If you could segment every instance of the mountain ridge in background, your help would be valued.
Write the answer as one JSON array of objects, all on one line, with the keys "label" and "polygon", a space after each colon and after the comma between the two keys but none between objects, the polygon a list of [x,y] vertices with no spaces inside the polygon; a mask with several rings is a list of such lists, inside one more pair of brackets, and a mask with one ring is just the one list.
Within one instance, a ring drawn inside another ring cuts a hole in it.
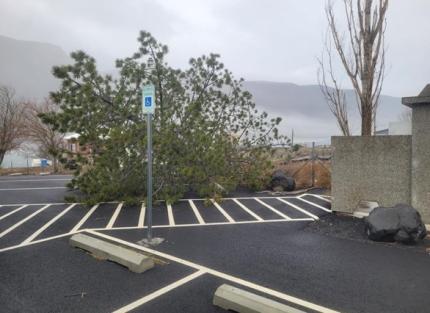
[{"label": "mountain ridge in background", "polygon": [[[299,85],[287,82],[251,81],[244,81],[244,88],[253,95],[257,108],[267,112],[272,116],[280,116],[283,120],[279,128],[282,133],[288,135],[294,130],[296,137],[296,141],[323,141],[328,143],[331,135],[339,135],[336,121],[330,112],[318,85]],[[52,66],[56,65],[69,64],[72,60],[61,47],[47,43],[18,40],[0,35],[0,84],[9,86],[14,88],[18,97],[29,99],[39,100],[48,96],[50,91],[56,90],[60,82],[51,75]],[[381,96],[380,106],[377,122],[378,128],[384,128],[388,126],[388,122],[396,120],[403,109],[399,98],[387,96]],[[351,113],[350,119],[352,126],[353,133],[358,135],[360,128],[358,111],[354,94],[352,90],[345,90]]]}]

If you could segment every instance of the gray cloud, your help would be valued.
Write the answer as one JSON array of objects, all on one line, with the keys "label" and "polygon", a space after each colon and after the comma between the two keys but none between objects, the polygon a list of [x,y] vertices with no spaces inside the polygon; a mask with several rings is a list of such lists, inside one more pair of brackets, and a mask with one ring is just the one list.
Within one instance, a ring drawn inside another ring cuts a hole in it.
[{"label": "gray cloud", "polygon": [[[115,58],[131,55],[137,47],[136,38],[140,29],[149,30],[161,41],[169,45],[171,53],[168,59],[173,66],[186,67],[189,57],[211,52],[221,53],[225,64],[238,76],[251,80],[287,81],[302,84],[316,84],[316,58],[321,53],[323,37],[326,27],[324,12],[324,1],[306,0],[270,0],[262,1],[228,0],[184,1],[166,0],[162,1],[136,0],[119,1],[109,0],[75,1],[43,0],[0,0],[0,34],[20,39],[48,42],[61,46],[68,52],[79,49],[85,50],[97,58],[102,69],[111,70]],[[416,95],[429,80],[430,64],[428,60],[430,41],[426,39],[430,30],[430,20],[427,15],[430,10],[430,0],[411,0],[407,1],[393,0],[390,4],[388,16],[387,42],[388,46],[387,62],[389,69],[383,92],[393,96]]]}]

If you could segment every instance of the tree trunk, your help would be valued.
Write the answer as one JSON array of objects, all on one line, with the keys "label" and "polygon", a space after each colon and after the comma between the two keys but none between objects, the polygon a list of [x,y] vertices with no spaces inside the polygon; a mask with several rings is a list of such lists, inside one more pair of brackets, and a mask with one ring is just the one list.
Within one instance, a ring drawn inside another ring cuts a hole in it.
[{"label": "tree trunk", "polygon": [[361,135],[364,136],[371,136],[372,134],[372,128],[373,114],[372,110],[368,107],[362,107],[362,114]]},{"label": "tree trunk", "polygon": [[0,167],[1,169],[1,165],[4,159],[4,157],[6,153],[6,151],[0,150]]},{"label": "tree trunk", "polygon": [[53,167],[54,173],[57,173],[58,171],[58,161],[56,157],[54,157],[53,160]]}]

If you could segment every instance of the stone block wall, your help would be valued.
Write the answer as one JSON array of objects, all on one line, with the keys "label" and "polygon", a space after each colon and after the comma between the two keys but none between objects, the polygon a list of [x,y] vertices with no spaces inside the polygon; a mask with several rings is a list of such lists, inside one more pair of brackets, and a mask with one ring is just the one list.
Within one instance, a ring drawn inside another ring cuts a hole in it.
[{"label": "stone block wall", "polygon": [[341,137],[332,137],[333,154],[332,165],[332,182],[333,210],[353,213],[361,200],[377,201],[381,206],[390,206],[400,203],[410,204],[411,200],[411,136],[381,136],[363,137],[359,136]]}]

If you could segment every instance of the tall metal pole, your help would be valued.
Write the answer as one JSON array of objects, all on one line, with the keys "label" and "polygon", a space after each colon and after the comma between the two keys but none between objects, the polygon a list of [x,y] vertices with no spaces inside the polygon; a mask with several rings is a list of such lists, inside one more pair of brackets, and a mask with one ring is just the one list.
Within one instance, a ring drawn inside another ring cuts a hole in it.
[{"label": "tall metal pole", "polygon": [[152,242],[152,114],[148,113],[147,116],[147,215],[148,219],[147,230],[147,238],[148,242]]}]

